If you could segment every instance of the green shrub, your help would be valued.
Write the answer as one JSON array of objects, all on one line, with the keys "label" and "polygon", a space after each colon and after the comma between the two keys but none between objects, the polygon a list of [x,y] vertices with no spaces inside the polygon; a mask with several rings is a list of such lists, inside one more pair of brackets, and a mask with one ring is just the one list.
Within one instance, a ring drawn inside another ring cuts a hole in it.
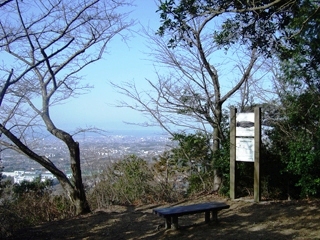
[{"label": "green shrub", "polygon": [[320,116],[319,105],[320,107],[319,89],[310,88],[300,92],[284,92],[281,99],[283,106],[283,110],[279,118],[273,126],[272,130],[268,131],[268,135],[271,141],[270,148],[273,153],[277,155],[278,160],[278,171],[282,173],[287,178],[281,182],[286,184],[286,190],[289,197],[296,196],[304,198],[307,197],[316,197],[320,196],[320,177],[319,173],[320,163],[320,127],[319,122]]},{"label": "green shrub", "polygon": [[187,191],[188,195],[191,195],[204,192],[205,193],[209,193],[212,191],[213,187],[214,180],[213,173],[209,172],[200,172],[196,173],[193,173],[188,179],[189,184],[188,187]]},{"label": "green shrub", "polygon": [[32,192],[40,196],[48,192],[50,192],[50,188],[52,184],[53,183],[49,180],[42,182],[40,176],[33,181],[29,182],[30,181],[23,181],[19,184],[14,184],[12,189],[15,196],[17,198],[24,195],[24,194]]},{"label": "green shrub", "polygon": [[221,184],[219,190],[219,194],[224,195],[222,196],[227,196],[229,195],[230,185],[230,143],[229,141],[225,141],[221,143],[221,148],[217,151],[216,151],[214,155],[214,159],[213,163],[214,167],[221,178]]},{"label": "green shrub", "polygon": [[141,204],[158,202],[163,201],[168,201],[166,202],[174,201],[182,197],[179,193],[174,192],[171,185],[164,181],[160,181],[155,177],[157,174],[155,170],[150,167],[146,161],[134,155],[129,155],[122,160],[106,167],[97,178],[95,185],[88,194],[88,200],[92,209],[104,208],[113,204],[121,204],[125,205],[130,204]]},{"label": "green shrub", "polygon": [[57,220],[72,216],[74,215],[69,200],[62,196],[57,195],[53,197],[49,182],[42,182],[37,178],[34,182],[21,182],[23,183],[9,186],[7,184],[7,188],[11,188],[11,195],[8,195],[9,189],[6,189],[7,194],[1,199],[0,208],[0,213],[1,237],[7,237],[20,228],[36,224],[43,222]]},{"label": "green shrub", "polygon": [[103,170],[96,185],[91,193],[89,198],[94,207],[100,208],[110,204],[133,204],[139,202],[145,203],[149,201],[149,198],[152,193],[152,189],[150,183],[153,179],[153,175],[146,161],[134,155],[131,155],[120,161],[115,163]]}]

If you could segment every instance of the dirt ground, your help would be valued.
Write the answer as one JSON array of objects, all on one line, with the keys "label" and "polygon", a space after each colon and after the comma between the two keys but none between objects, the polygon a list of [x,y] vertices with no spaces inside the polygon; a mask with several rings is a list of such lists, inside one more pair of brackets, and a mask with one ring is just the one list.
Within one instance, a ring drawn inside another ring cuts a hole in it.
[{"label": "dirt ground", "polygon": [[160,207],[165,207],[162,205],[134,206],[114,206],[86,215],[66,220],[51,222],[18,231],[11,239],[37,240],[74,239],[92,239],[96,240],[109,239],[197,239],[267,239],[320,239],[320,200],[288,201],[263,201],[259,203],[254,203],[249,199],[242,199],[232,200],[219,198],[211,195],[199,198],[195,200],[185,201],[173,205],[185,205],[202,202],[213,201],[225,202],[230,205],[230,209],[222,210],[218,213],[219,222],[204,223],[204,213],[179,217],[179,224],[180,228],[178,230],[164,229],[164,219],[152,213],[153,208]]}]

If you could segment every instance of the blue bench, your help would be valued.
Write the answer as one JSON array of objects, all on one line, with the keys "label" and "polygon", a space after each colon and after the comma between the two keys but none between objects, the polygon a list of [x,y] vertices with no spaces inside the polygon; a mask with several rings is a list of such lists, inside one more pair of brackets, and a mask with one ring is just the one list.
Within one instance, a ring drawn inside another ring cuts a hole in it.
[{"label": "blue bench", "polygon": [[178,217],[180,216],[198,213],[204,212],[205,214],[205,221],[206,223],[210,222],[210,213],[212,213],[212,219],[217,222],[218,218],[217,217],[217,212],[223,209],[227,209],[231,206],[221,202],[209,202],[207,203],[202,203],[183,206],[170,207],[164,208],[159,208],[153,209],[153,213],[165,218],[165,228],[167,229],[171,228],[174,229],[178,229]]}]

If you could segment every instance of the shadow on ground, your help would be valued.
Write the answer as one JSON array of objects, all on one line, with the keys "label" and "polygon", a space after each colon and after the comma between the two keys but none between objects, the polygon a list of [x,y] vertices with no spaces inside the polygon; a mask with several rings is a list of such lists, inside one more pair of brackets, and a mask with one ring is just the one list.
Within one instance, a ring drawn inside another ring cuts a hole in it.
[{"label": "shadow on ground", "polygon": [[[120,239],[233,239],[303,239],[320,239],[320,201],[264,202],[257,204],[251,202],[239,200],[241,201],[224,201],[231,205],[230,209],[222,210],[219,214],[219,223],[212,222],[208,224],[204,224],[204,214],[198,214],[180,217],[179,220],[180,230],[164,230],[163,225],[164,219],[152,214],[152,209],[157,206],[133,207],[127,207],[119,206],[83,216],[66,220],[47,223],[17,232],[11,239],[37,240],[52,239]],[[197,202],[212,201],[216,200],[208,197],[204,199],[197,200]],[[194,201],[190,201],[181,204],[184,205],[194,203]]]}]

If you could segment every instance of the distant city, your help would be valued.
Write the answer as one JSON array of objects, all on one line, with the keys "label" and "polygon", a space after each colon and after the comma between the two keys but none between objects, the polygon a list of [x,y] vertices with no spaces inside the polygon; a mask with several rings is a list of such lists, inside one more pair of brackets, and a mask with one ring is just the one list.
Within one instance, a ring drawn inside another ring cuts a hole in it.
[{"label": "distant city", "polygon": [[[79,138],[76,140],[80,143],[81,159],[81,163],[83,174],[87,174],[111,163],[124,158],[126,156],[134,154],[148,161],[152,161],[152,159],[158,156],[166,150],[169,150],[172,143],[167,136],[159,134],[149,135],[136,134],[134,135],[125,135],[116,134],[112,135],[87,135]],[[12,150],[6,150],[1,152],[1,158],[4,168],[3,176],[13,177],[17,183],[21,182],[23,180],[31,181],[31,180],[39,176],[42,180],[55,178],[51,174],[39,164],[25,156],[18,153]],[[67,174],[71,173],[67,148],[63,143],[55,139],[40,139],[37,143],[36,148],[32,148],[39,154],[48,157],[58,168]]]},{"label": "distant city", "polygon": [[[32,182],[38,178],[39,178],[41,182],[45,182],[47,180],[51,180],[53,184],[59,183],[58,182],[55,176],[49,172],[47,171],[42,172],[40,171],[14,171],[12,172],[2,172],[4,178],[9,178],[9,177],[13,179],[13,183],[16,184],[20,184],[24,181]],[[70,176],[71,175],[67,176],[70,177]]]}]

